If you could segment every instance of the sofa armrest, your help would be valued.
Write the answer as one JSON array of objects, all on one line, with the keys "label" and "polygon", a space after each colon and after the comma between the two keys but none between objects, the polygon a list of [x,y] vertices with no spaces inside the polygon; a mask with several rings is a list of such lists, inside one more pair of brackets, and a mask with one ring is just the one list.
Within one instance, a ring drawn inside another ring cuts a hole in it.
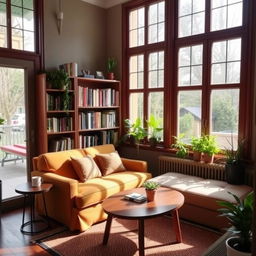
[{"label": "sofa armrest", "polygon": [[130,159],[125,158],[121,158],[123,164],[125,168],[132,171],[143,172],[148,172],[147,166],[147,162],[146,161]]}]

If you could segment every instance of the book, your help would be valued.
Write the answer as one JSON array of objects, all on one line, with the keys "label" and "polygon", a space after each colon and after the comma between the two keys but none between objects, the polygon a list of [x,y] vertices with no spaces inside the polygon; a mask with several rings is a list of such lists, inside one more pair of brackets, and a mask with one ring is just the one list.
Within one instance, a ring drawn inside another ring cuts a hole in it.
[{"label": "book", "polygon": [[142,203],[146,201],[147,200],[146,196],[143,195],[138,193],[130,193],[132,194],[128,194],[124,196],[124,199],[127,200],[132,201],[138,203]]}]

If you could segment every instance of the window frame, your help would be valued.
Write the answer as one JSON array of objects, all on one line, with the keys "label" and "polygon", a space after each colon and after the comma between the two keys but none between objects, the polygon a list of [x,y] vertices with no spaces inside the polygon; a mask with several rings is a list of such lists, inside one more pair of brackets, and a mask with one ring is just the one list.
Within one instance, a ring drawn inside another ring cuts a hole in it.
[{"label": "window frame", "polygon": [[[249,119],[252,115],[252,92],[253,86],[251,82],[253,78],[253,70],[251,72],[253,47],[252,49],[253,21],[252,16],[255,5],[249,0],[243,0],[243,22],[242,26],[215,31],[210,31],[211,28],[210,23],[211,19],[210,14],[211,10],[210,1],[205,0],[205,33],[178,38],[178,0],[165,0],[165,12],[166,16],[165,21],[165,41],[160,43],[131,48],[129,50],[129,33],[127,33],[129,24],[128,15],[130,11],[139,7],[156,3],[161,1],[134,0],[123,5],[123,23],[122,27],[123,31],[123,50],[122,55],[123,63],[122,74],[124,87],[123,100],[123,108],[122,115],[123,119],[129,118],[129,101],[126,99],[129,94],[129,68],[127,65],[131,52],[134,55],[142,52],[157,51],[164,50],[165,54],[164,86],[164,136],[163,147],[168,149],[174,141],[173,136],[177,136],[178,120],[177,110],[178,108],[178,92],[184,90],[202,90],[202,125],[201,129],[202,133],[209,134],[210,130],[210,96],[212,90],[217,89],[240,88],[239,111],[239,137],[245,138],[249,138],[252,133],[252,120]],[[233,38],[241,38],[241,66],[240,83],[236,84],[217,84],[211,85],[211,49],[213,42],[228,40]],[[202,85],[198,86],[178,86],[178,54],[179,48],[203,43],[203,62]],[[145,27],[145,43],[147,43],[147,29],[148,25],[146,22]],[[252,143],[248,140],[246,149],[248,153]],[[147,22],[148,9],[146,7],[145,12],[145,21]],[[144,102],[144,111],[148,110],[147,102]],[[147,70],[144,70],[144,79],[148,74]],[[144,122],[147,117],[144,112]],[[147,94],[147,90],[140,90]],[[144,80],[144,84],[147,84],[147,80]],[[143,66],[147,67],[146,62]]]}]

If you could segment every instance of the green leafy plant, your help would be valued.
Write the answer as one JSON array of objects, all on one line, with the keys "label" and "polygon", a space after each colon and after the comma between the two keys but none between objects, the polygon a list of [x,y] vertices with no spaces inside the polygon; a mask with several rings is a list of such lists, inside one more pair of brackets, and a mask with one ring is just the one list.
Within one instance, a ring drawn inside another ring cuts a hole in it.
[{"label": "green leafy plant", "polygon": [[107,72],[109,73],[113,73],[116,66],[117,66],[117,62],[115,58],[111,57],[109,57],[107,61]]},{"label": "green leafy plant", "polygon": [[179,137],[173,136],[174,140],[175,138],[175,143],[171,145],[172,148],[176,148],[177,150],[176,155],[181,158],[185,158],[188,154],[188,150],[187,146],[183,141],[182,143],[182,138],[186,135],[182,134],[181,133]]},{"label": "green leafy plant", "polygon": [[236,150],[234,149],[233,138],[231,142],[229,142],[230,146],[230,149],[225,149],[224,154],[225,152],[226,158],[226,163],[229,164],[240,164],[242,160],[242,156],[244,148],[245,140],[246,139],[239,139],[238,142],[237,148]]},{"label": "green leafy plant", "polygon": [[205,153],[209,155],[210,156],[211,156],[219,152],[220,150],[217,145],[216,138],[215,136],[209,135],[205,135],[201,137],[201,139],[203,147],[203,153]]},{"label": "green leafy plant", "polygon": [[128,135],[129,139],[131,137],[134,139],[136,144],[137,144],[143,139],[147,136],[147,133],[145,129],[142,125],[142,122],[140,118],[137,118],[133,124],[131,121],[132,120],[126,119],[124,121],[125,127],[127,131],[127,134],[125,135],[126,139]]},{"label": "green leafy plant", "polygon": [[220,216],[225,216],[229,221],[232,226],[229,230],[238,236],[238,241],[233,247],[239,251],[246,252],[250,252],[252,243],[252,231],[253,211],[253,191],[247,195],[242,201],[237,196],[230,192],[227,193],[231,194],[234,198],[237,203],[233,203],[224,201],[216,201],[222,208],[217,210],[221,213]]},{"label": "green leafy plant", "polygon": [[158,119],[153,115],[152,115],[148,118],[150,119],[146,121],[147,123],[148,129],[149,141],[153,144],[155,144],[161,140],[160,133],[161,132],[163,131],[163,128],[160,127],[160,119]]},{"label": "green leafy plant", "polygon": [[55,89],[68,89],[70,85],[70,79],[68,75],[65,71],[66,70],[61,69],[59,70],[55,70],[47,72],[46,73],[46,79],[49,84],[51,84],[52,88]]},{"label": "green leafy plant", "polygon": [[155,190],[161,185],[159,183],[152,181],[147,181],[143,183],[143,187],[147,190]]},{"label": "green leafy plant", "polygon": [[202,137],[192,137],[191,140],[191,148],[193,151],[202,152],[204,151],[204,144],[202,140]]}]

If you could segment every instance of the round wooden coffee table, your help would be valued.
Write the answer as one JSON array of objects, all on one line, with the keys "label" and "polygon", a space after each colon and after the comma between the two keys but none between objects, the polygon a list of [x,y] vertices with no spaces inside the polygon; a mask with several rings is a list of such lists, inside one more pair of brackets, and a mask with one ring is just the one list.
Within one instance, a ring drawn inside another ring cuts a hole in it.
[{"label": "round wooden coffee table", "polygon": [[106,245],[109,237],[112,220],[113,217],[121,218],[126,219],[134,219],[138,220],[138,225],[139,235],[138,239],[139,243],[139,255],[144,256],[144,219],[155,217],[167,213],[171,213],[173,217],[174,226],[176,237],[177,242],[182,242],[182,238],[179,220],[178,210],[184,203],[184,196],[179,192],[168,188],[160,187],[157,191],[155,196],[155,200],[152,202],[137,203],[125,200],[124,197],[126,195],[134,192],[146,195],[144,188],[138,188],[130,190],[123,191],[113,195],[108,198],[104,200],[102,205],[104,210],[108,215],[103,241],[103,244]]}]

